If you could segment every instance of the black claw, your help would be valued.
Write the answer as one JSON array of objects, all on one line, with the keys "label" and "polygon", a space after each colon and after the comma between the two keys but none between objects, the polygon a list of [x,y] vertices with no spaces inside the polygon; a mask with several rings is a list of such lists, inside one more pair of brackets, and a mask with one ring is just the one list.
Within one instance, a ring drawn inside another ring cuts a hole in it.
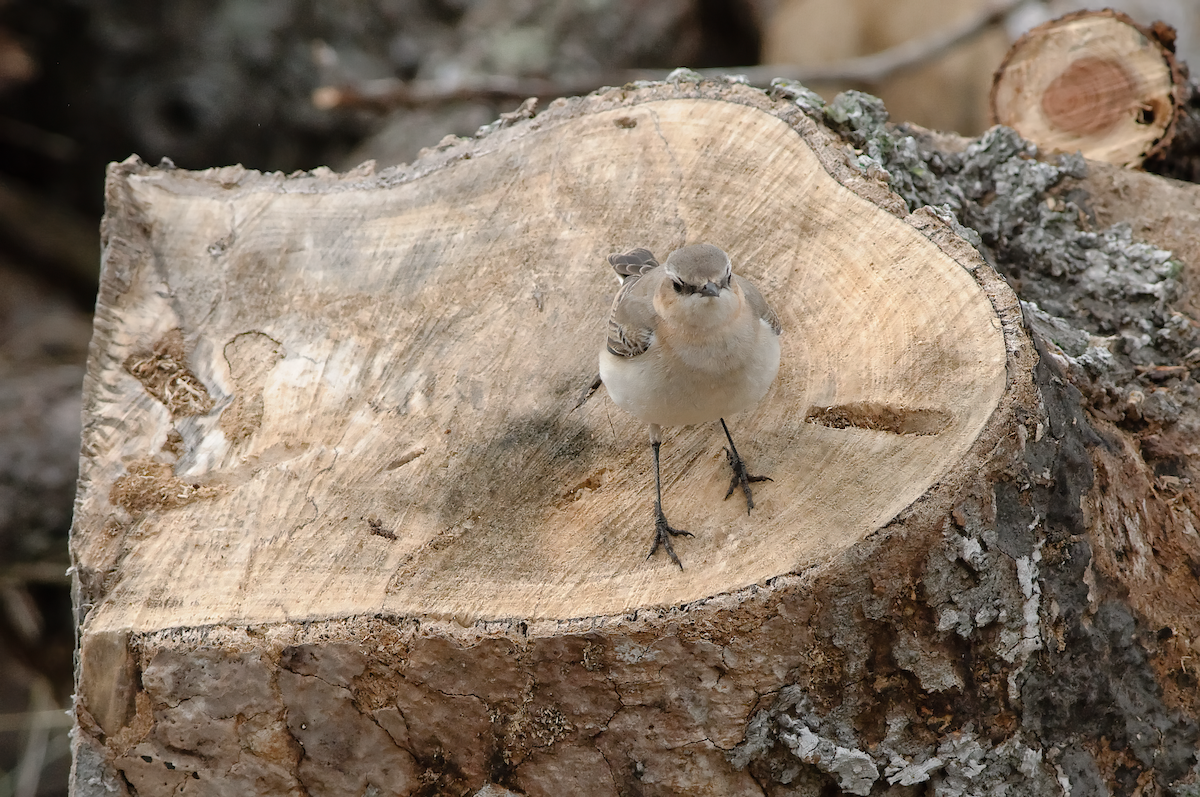
[{"label": "black claw", "polygon": [[650,559],[657,551],[660,546],[664,547],[672,561],[682,570],[682,563],[676,554],[670,541],[670,536],[685,536],[690,537],[694,536],[690,532],[674,528],[670,526],[660,508],[656,508],[655,538],[647,558]]},{"label": "black claw", "polygon": [[647,558],[651,558],[661,545],[665,548],[672,561],[682,570],[682,563],[676,554],[670,541],[670,536],[694,536],[689,532],[671,527],[667,521],[662,509],[662,496],[660,470],[660,441],[652,440],[652,448],[654,460],[656,497],[655,506],[655,538]]},{"label": "black claw", "polygon": [[750,475],[747,471],[744,462],[737,452],[728,429],[722,418],[721,424],[730,443],[729,447],[724,449],[730,466],[733,472],[730,485],[725,497],[726,500],[740,485],[747,502],[747,514],[754,508],[753,496],[749,485],[754,482],[773,481],[770,477]]}]

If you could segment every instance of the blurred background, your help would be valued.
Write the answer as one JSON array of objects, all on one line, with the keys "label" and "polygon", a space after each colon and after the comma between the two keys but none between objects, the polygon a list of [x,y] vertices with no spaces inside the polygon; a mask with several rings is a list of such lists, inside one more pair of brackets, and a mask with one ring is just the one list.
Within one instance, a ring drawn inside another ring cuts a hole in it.
[{"label": "blurred background", "polygon": [[[0,0],[0,797],[67,794],[73,644],[67,546],[79,450],[81,395],[100,260],[99,236],[105,165],[136,153],[152,164],[164,157],[189,170],[236,163],[260,170],[346,169],[372,157],[382,166],[410,161],[447,134],[469,135],[533,93],[547,100],[641,77],[661,77],[674,66],[738,68],[766,64],[824,78],[805,81],[828,98],[849,87],[882,96],[894,120],[975,136],[988,126],[988,93],[993,73],[1013,40],[1028,28],[1070,11],[1107,5],[1063,0],[395,0],[337,3],[312,0]],[[1192,0],[1126,0],[1110,3],[1145,24],[1161,19],[1177,27],[1180,60],[1200,66],[1200,4]],[[901,57],[865,76],[862,56],[888,51]]]}]

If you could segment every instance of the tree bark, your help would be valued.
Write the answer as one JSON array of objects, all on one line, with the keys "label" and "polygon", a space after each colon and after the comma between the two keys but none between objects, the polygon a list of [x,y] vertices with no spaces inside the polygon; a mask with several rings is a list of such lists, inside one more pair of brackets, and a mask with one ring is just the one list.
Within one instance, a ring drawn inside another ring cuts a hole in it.
[{"label": "tree bark", "polygon": [[[540,794],[912,794],[930,781],[942,793],[1061,793],[1061,785],[1182,784],[1194,763],[1198,684],[1181,657],[1198,629],[1197,591],[1155,558],[1169,548],[1175,564],[1198,561],[1194,495],[1177,475],[1176,501],[1164,500],[1125,431],[1098,423],[1073,380],[1082,360],[1041,333],[1061,319],[1018,299],[981,256],[994,249],[944,208],[909,209],[899,167],[875,158],[881,137],[861,138],[870,107],[825,107],[800,88],[781,86],[770,96],[731,81],[700,82],[681,72],[671,83],[634,85],[507,116],[478,140],[448,140],[406,168],[281,176],[230,168],[191,173],[129,161],[110,169],[104,272],[86,389],[84,448],[73,547],[81,641],[75,746],[75,793]],[[644,558],[651,537],[653,481],[645,429],[601,396],[574,408],[593,372],[613,283],[603,256],[640,244],[660,255],[698,240],[720,244],[765,294],[784,323],[781,375],[760,407],[733,422],[742,455],[775,481],[758,487],[753,515],[720,500],[728,479],[714,428],[671,429],[663,448],[668,514],[697,537],[677,543],[686,568]],[[1178,585],[1177,594],[1129,590],[1137,578]]]}]

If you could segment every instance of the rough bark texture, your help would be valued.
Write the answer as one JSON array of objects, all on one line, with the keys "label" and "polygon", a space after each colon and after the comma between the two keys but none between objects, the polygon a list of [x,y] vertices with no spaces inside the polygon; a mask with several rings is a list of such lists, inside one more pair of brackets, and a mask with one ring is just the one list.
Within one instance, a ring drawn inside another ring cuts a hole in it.
[{"label": "rough bark texture", "polygon": [[1200,85],[1191,77],[1182,92],[1183,101],[1170,144],[1163,152],[1145,161],[1143,165],[1148,171],[1177,179],[1200,184]]},{"label": "rough bark texture", "polygon": [[[1030,529],[1059,557],[1040,573],[1051,616],[1042,620],[1046,648],[1038,653],[1023,692],[1028,702],[1021,719],[1042,735],[1050,761],[1083,793],[1162,792],[1176,774],[1195,767],[1197,679],[1191,664],[1196,630],[1198,539],[1194,465],[1200,416],[1195,375],[1200,358],[1195,286],[1200,270],[1195,231],[1200,198],[1196,187],[1069,157],[1050,162],[1033,159],[1037,149],[1001,127],[974,141],[884,124],[886,113],[871,97],[847,95],[824,110],[861,147],[867,168],[886,167],[892,184],[911,206],[940,206],[977,232],[981,251],[1015,286],[1039,345],[1043,368],[1061,369],[1041,391],[1054,439],[1040,456],[1025,455],[1033,486],[1019,491],[1016,506],[1045,521]],[[1171,774],[1157,768],[1170,759],[1177,763]]]},{"label": "rough bark texture", "polygon": [[[240,618],[189,624],[169,618],[211,615],[211,605],[174,605],[166,588],[129,611],[131,563],[173,514],[221,497],[230,481],[184,478],[193,419],[219,414],[227,439],[246,442],[271,421],[260,374],[280,356],[277,341],[238,337],[223,348],[231,378],[254,389],[222,392],[190,330],[150,337],[139,358],[117,354],[139,341],[93,350],[88,402],[95,413],[103,368],[123,372],[145,396],[139,406],[164,408],[158,432],[129,437],[123,456],[103,460],[115,433],[93,424],[82,473],[75,546],[82,641],[75,765],[76,794],[620,794],[804,795],[839,791],[854,794],[1112,794],[1184,793],[1195,780],[1200,697],[1191,648],[1200,631],[1200,539],[1192,471],[1197,412],[1195,298],[1186,292],[1200,246],[1187,232],[1167,242],[1148,207],[1135,225],[1118,198],[1166,184],[1161,178],[1098,171],[1080,159],[1037,160],[1030,146],[1002,127],[973,142],[889,126],[877,100],[850,92],[829,106],[799,85],[777,85],[772,98],[738,85],[690,82],[685,73],[675,84],[628,87],[559,106],[492,141],[518,141],[531,125],[662,99],[718,100],[767,111],[801,131],[825,170],[965,266],[1000,328],[1007,376],[1002,395],[966,450],[931,478],[922,494],[870,534],[840,532],[843,542],[794,566],[748,584],[678,601],[651,601],[603,616],[428,616],[402,610]],[[134,272],[127,238],[110,225],[105,290],[116,301]],[[781,467],[784,495],[823,487],[831,464]],[[464,152],[487,154],[483,145],[457,143],[394,176],[400,182],[443,167]],[[890,432],[822,424],[801,402],[797,419],[809,436],[842,431],[879,444]],[[364,517],[371,545],[404,528]],[[636,442],[611,454],[614,469],[635,470]],[[1017,286],[1022,305],[963,238]],[[812,121],[833,126],[855,149],[842,148]],[[623,494],[611,484],[588,486],[607,500]],[[1175,185],[1176,196],[1195,214],[1195,195]],[[929,332],[943,321],[935,315],[916,328]],[[1176,257],[1135,236],[1178,248]],[[695,550],[697,571],[715,556]],[[790,230],[808,211],[778,221]],[[313,602],[302,594],[284,608]]]}]

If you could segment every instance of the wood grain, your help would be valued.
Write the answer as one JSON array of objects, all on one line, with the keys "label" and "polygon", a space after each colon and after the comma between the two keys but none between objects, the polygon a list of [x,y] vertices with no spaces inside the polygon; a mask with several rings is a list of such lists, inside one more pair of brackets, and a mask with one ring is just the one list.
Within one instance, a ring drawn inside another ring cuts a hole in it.
[{"label": "wood grain", "polygon": [[[231,168],[192,173],[127,162],[110,171],[105,273],[86,391],[84,460],[73,545],[78,566],[97,587],[87,632],[303,621],[354,616],[415,616],[471,623],[488,618],[569,619],[683,604],[820,565],[878,529],[958,467],[1006,391],[1006,351],[999,318],[971,271],[981,262],[968,246],[933,242],[953,238],[938,221],[868,199],[829,174],[841,151],[799,113],[713,98],[613,102],[585,113],[550,112],[476,142],[453,143],[404,170],[285,176]],[[686,569],[645,557],[652,529],[653,480],[645,429],[600,394],[573,411],[579,391],[593,375],[614,282],[605,254],[644,245],[659,255],[701,240],[721,246],[768,297],[784,324],[780,377],[758,409],[728,421],[752,470],[775,479],[756,490],[754,514],[722,497],[728,481],[718,428],[669,429],[663,449],[665,508],[673,521],[697,535],[677,545]],[[188,369],[207,394],[181,409],[161,400],[128,367],[181,339]],[[939,419],[933,434],[817,422],[821,410],[845,404]],[[128,498],[130,473],[148,479],[137,502]]]},{"label": "wood grain", "polygon": [[1137,166],[1169,145],[1186,83],[1172,52],[1157,39],[1154,31],[1139,25],[1123,13],[1109,9],[1072,13],[1031,30],[1015,42],[994,76],[991,97],[993,122],[1006,125],[1048,151],[1081,152],[1086,158],[1126,166]]}]

